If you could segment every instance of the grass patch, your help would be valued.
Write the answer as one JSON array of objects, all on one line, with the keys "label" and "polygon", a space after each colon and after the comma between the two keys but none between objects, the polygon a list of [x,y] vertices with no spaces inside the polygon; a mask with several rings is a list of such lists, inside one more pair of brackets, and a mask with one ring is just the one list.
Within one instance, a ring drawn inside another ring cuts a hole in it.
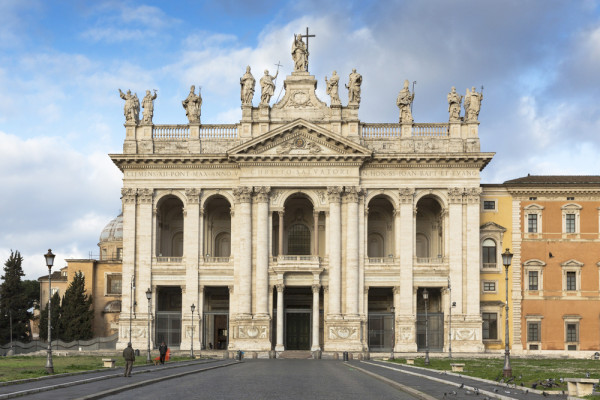
[{"label": "grass patch", "polygon": [[[0,382],[34,378],[49,375],[45,370],[46,360],[46,356],[13,356],[13,357],[0,357]],[[116,367],[124,367],[125,363],[122,356],[60,356],[53,355],[53,364],[55,374],[69,373],[100,369],[104,369],[102,359],[105,358],[112,358],[116,360]],[[146,365],[146,355],[136,357],[135,366]],[[169,362],[190,360],[190,357],[171,357]]]},{"label": "grass patch", "polygon": [[[600,372],[598,372],[600,361],[580,359],[558,359],[512,358],[511,362],[512,372],[514,379],[511,383],[529,388],[538,383],[537,389],[546,390],[567,390],[567,382],[560,384],[560,378],[585,378],[588,371],[592,379],[600,379]],[[445,359],[431,358],[429,369],[451,371],[450,363],[461,363],[465,364],[463,375],[476,377],[500,382],[504,378],[502,373],[504,362],[503,358],[493,359]],[[550,378],[559,385],[552,388],[544,387],[540,384],[546,381]],[[425,367],[423,358],[415,358],[415,366]],[[406,359],[396,359],[391,362],[406,363]],[[589,399],[600,399],[599,395]]]}]

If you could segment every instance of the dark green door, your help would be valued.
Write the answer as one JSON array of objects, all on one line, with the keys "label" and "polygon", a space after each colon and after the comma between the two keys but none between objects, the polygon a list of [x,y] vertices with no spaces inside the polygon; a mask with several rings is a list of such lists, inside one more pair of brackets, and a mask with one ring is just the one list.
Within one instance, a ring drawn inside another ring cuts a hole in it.
[{"label": "dark green door", "polygon": [[285,346],[287,350],[310,350],[310,324],[311,316],[310,312],[295,312],[289,313],[286,313],[286,342]]}]

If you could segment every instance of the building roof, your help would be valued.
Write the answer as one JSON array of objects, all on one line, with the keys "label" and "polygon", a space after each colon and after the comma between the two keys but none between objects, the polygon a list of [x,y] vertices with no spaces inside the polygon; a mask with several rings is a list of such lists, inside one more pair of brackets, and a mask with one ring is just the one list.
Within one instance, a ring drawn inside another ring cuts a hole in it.
[{"label": "building roof", "polygon": [[[53,271],[52,274],[52,281],[67,281],[68,277],[62,274],[62,271]],[[38,281],[47,280],[48,280],[48,275],[45,275],[38,278]]]},{"label": "building roof", "polygon": [[600,175],[526,175],[528,176],[510,180],[504,182],[504,185],[511,186],[536,186],[559,185],[582,186],[600,186]]},{"label": "building roof", "polygon": [[99,240],[101,242],[123,241],[123,215],[122,213],[108,223],[102,231]]}]

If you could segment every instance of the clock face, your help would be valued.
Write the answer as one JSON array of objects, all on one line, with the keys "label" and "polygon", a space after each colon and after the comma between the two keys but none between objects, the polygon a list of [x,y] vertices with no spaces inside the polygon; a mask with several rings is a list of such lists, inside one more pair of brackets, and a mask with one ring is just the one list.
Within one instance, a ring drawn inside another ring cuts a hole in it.
[{"label": "clock face", "polygon": [[304,139],[300,138],[297,138],[295,141],[295,146],[299,148],[304,147],[305,141],[304,143]]}]

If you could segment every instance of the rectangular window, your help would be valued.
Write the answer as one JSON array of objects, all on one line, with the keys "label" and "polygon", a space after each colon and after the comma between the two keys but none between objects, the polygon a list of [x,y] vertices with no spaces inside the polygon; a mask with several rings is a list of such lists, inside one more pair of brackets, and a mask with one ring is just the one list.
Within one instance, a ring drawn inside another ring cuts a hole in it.
[{"label": "rectangular window", "polygon": [[530,202],[531,201],[533,201],[537,200],[537,197],[529,197]]},{"label": "rectangular window", "polygon": [[576,232],[575,227],[575,214],[567,214],[565,215],[566,219],[565,223],[566,233],[574,233]]},{"label": "rectangular window", "polygon": [[497,313],[482,313],[483,323],[483,339],[498,339],[498,327],[497,320],[498,316]]},{"label": "rectangular window", "polygon": [[567,197],[567,199],[566,197],[567,201],[572,201],[576,198],[572,197]]},{"label": "rectangular window", "polygon": [[566,276],[566,290],[573,291],[577,290],[576,283],[576,272],[574,271],[567,271]]},{"label": "rectangular window", "polygon": [[122,258],[123,249],[121,248],[117,248],[117,260],[121,260]]},{"label": "rectangular window", "polygon": [[537,214],[528,214],[528,233],[537,233]]},{"label": "rectangular window", "polygon": [[529,290],[538,290],[539,286],[538,285],[538,271],[529,271],[528,278]]},{"label": "rectangular window", "polygon": [[541,340],[541,323],[539,322],[528,322],[527,325],[527,341],[530,342],[540,342]]},{"label": "rectangular window", "polygon": [[495,292],[496,290],[496,284],[495,282],[485,281],[483,285],[483,290],[486,292]]},{"label": "rectangular window", "polygon": [[484,267],[492,268],[496,267],[496,247],[489,247],[484,245],[482,249],[482,253],[483,263]]},{"label": "rectangular window", "polygon": [[122,278],[121,274],[109,274],[111,275],[107,275],[107,291],[106,291],[108,295],[114,295],[121,294],[122,292]]},{"label": "rectangular window", "polygon": [[566,326],[566,342],[578,342],[578,324],[576,323],[568,323]]},{"label": "rectangular window", "polygon": [[493,201],[484,200],[483,207],[484,210],[495,210],[496,208],[496,202],[492,200]]}]

